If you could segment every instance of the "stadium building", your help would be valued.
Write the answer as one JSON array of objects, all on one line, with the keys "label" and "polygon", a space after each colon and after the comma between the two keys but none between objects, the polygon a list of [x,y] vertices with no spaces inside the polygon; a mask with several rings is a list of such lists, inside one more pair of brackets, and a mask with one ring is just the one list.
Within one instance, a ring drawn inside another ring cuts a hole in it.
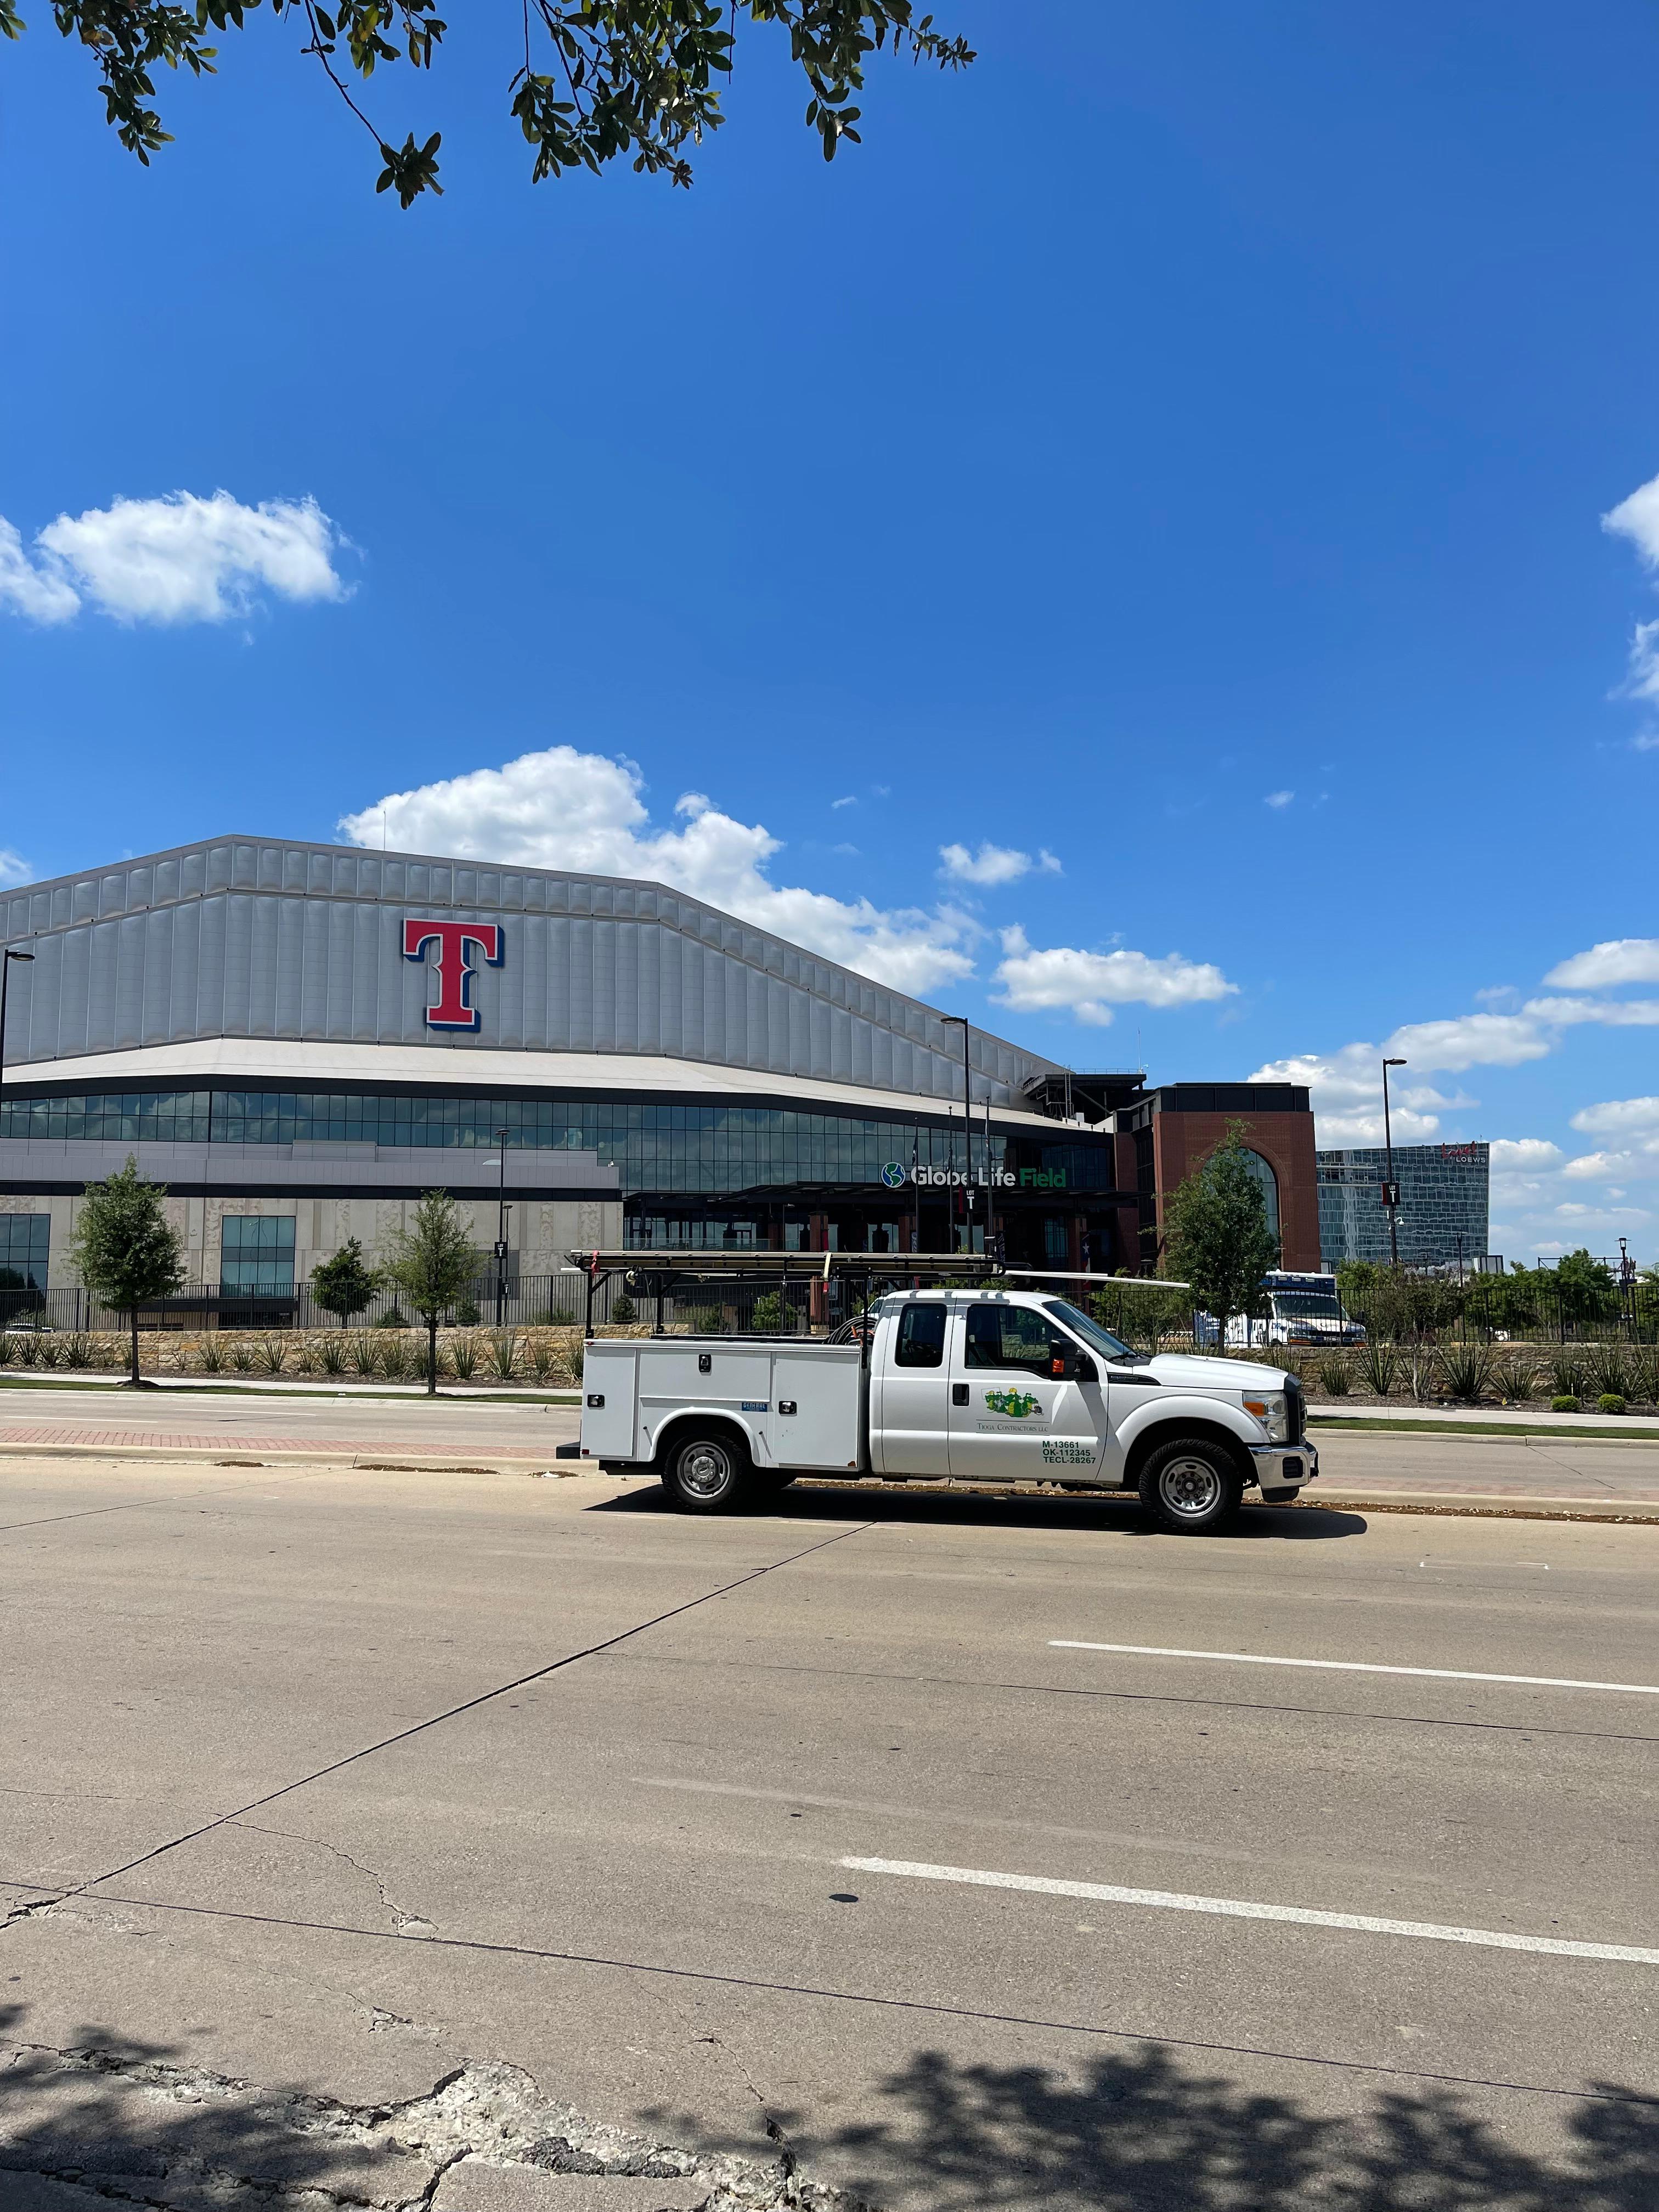
[{"label": "stadium building", "polygon": [[1311,1124],[1305,1091],[1270,1099],[1261,1086],[1146,1088],[1139,1074],[1082,1076],[974,1026],[965,1030],[936,1010],[677,891],[650,883],[252,838],[222,838],[0,894],[0,933],[12,951],[0,1107],[0,1284],[46,1290],[74,1282],[67,1251],[78,1196],[129,1156],[168,1189],[191,1284],[279,1299],[354,1235],[373,1262],[426,1189],[445,1187],[469,1208],[477,1243],[496,1245],[499,1200],[508,1201],[505,1274],[541,1279],[592,1247],[901,1252],[999,1245],[1016,1264],[1135,1271],[1154,1265],[1164,1192],[1237,1109],[1254,1120],[1289,1265],[1308,1266],[1300,1223],[1311,1195]]}]

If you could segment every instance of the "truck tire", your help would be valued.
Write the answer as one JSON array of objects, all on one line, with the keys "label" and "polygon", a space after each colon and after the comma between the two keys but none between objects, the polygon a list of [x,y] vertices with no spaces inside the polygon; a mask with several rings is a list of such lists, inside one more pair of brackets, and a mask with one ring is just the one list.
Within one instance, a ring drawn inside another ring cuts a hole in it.
[{"label": "truck tire", "polygon": [[1236,1522],[1242,1498],[1243,1480],[1228,1449],[1207,1437],[1177,1437],[1152,1449],[1139,1476],[1139,1493],[1145,1511],[1158,1528],[1169,1533],[1202,1534],[1222,1533]]},{"label": "truck tire", "polygon": [[672,1505],[681,1511],[707,1515],[730,1512],[743,1503],[750,1489],[751,1463],[745,1446],[738,1433],[721,1425],[678,1432],[673,1437],[665,1457],[660,1480]]}]

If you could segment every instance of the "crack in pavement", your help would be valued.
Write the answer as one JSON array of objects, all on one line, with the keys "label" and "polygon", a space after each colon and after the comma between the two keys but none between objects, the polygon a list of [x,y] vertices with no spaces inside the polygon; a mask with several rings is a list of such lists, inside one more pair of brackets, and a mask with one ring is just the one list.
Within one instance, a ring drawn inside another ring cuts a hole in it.
[{"label": "crack in pavement", "polygon": [[357,2106],[311,2091],[276,2090],[203,2068],[175,2065],[131,2049],[17,2044],[0,2045],[0,2074],[10,2091],[38,2092],[42,2107],[36,2118],[0,2123],[0,2172],[55,2181],[109,2201],[191,2212],[204,2201],[294,2208],[374,2207],[377,2212],[428,2212],[446,2173],[472,2157],[495,2168],[675,2182],[678,2204],[694,2184],[699,2212],[877,2212],[864,2200],[805,2179],[776,2122],[768,2115],[765,2130],[778,2154],[769,2162],[724,2152],[707,2155],[594,2120],[561,2100],[547,2098],[526,2070],[503,2062],[468,2060],[440,2076],[427,2092],[399,2102]]},{"label": "crack in pavement", "polygon": [[[366,1759],[587,1659],[609,1652],[627,1641],[856,1535],[869,1532],[875,1523],[856,1524],[749,1571],[593,1644],[486,1690],[308,1772],[64,1891],[53,1904],[80,1896],[225,1826],[245,1822],[246,1815]],[[0,1935],[13,1924],[43,1907],[28,1907],[0,1918]]]},{"label": "crack in pavement", "polygon": [[388,1893],[384,1878],[338,1846],[324,1839],[233,1818],[223,1824],[249,1832],[273,1836],[307,1844],[337,1857],[374,1883],[382,1905],[392,1923],[392,1932],[408,1936],[436,1933],[436,1925],[422,1916],[405,1911]]}]

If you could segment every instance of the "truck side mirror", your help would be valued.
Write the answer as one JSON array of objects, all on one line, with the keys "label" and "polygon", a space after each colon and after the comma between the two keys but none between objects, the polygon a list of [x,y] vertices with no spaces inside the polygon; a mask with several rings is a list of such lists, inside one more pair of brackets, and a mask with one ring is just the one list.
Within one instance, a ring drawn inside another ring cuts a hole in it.
[{"label": "truck side mirror", "polygon": [[1098,1381],[1098,1371],[1095,1360],[1088,1352],[1080,1351],[1074,1355],[1072,1364],[1073,1378],[1080,1382],[1092,1382]]}]

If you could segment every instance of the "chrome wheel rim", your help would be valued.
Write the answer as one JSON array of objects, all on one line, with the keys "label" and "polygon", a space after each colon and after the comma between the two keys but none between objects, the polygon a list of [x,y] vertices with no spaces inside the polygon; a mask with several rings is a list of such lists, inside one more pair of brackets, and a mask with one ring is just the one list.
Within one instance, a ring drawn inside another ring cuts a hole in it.
[{"label": "chrome wheel rim", "polygon": [[718,1443],[702,1439],[684,1451],[678,1463],[679,1478],[684,1488],[694,1495],[706,1498],[719,1495],[731,1480],[731,1463],[728,1455]]},{"label": "chrome wheel rim", "polygon": [[1182,1456],[1172,1461],[1160,1471],[1158,1483],[1160,1499],[1171,1512],[1185,1518],[1199,1518],[1212,1511],[1221,1499],[1222,1479],[1212,1465],[1196,1455]]}]

